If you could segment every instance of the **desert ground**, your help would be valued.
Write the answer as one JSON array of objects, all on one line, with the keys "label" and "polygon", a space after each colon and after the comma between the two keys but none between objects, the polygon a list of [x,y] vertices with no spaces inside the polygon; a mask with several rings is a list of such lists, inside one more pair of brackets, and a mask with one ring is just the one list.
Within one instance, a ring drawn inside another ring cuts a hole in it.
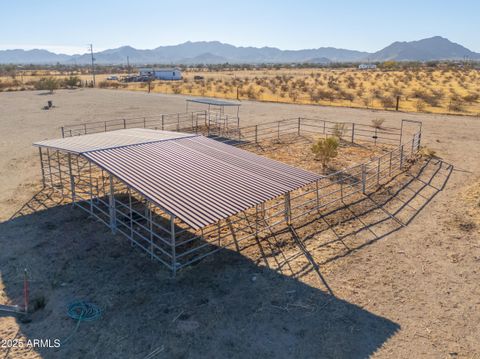
[{"label": "desert ground", "polygon": [[[331,241],[332,231],[321,231],[309,241],[304,252],[292,244],[263,243],[238,251],[226,249],[192,267],[180,271],[176,279],[172,279],[168,271],[130,246],[124,238],[114,235],[105,227],[71,206],[63,204],[30,214],[10,219],[41,187],[38,154],[31,142],[60,136],[60,127],[65,124],[182,112],[185,108],[185,96],[97,89],[75,89],[46,94],[42,91],[0,92],[0,246],[0,304],[21,303],[23,270],[28,267],[31,277],[31,299],[37,307],[28,320],[0,313],[0,339],[62,339],[61,348],[0,348],[3,358],[368,358],[480,358],[480,160],[480,122],[477,117],[413,113],[306,105],[243,101],[240,110],[241,124],[247,125],[300,116],[320,119],[370,124],[372,119],[384,118],[387,125],[398,125],[401,118],[423,121],[423,145],[436,152],[438,158],[423,159],[375,195],[378,201],[392,192],[410,204],[397,214],[407,226],[396,228],[391,218],[374,222],[386,213],[367,210],[362,202],[345,208],[342,213],[323,217],[332,223],[349,212],[356,213],[356,222],[328,226],[345,235],[343,241]],[[103,307],[102,317],[94,322],[82,322],[79,326],[66,315],[67,306],[73,299],[88,299]],[[358,236],[347,234],[354,226],[366,228]],[[278,258],[292,258],[286,266],[278,266]],[[47,111],[41,109],[51,99],[55,107]]]}]

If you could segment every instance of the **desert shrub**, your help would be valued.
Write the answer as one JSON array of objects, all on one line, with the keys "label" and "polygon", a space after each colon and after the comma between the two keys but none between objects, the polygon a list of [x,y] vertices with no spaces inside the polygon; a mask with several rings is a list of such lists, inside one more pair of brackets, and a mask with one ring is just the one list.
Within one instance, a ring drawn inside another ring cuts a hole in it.
[{"label": "desert shrub", "polygon": [[312,145],[311,149],[314,155],[316,160],[320,160],[322,163],[322,167],[325,169],[330,161],[337,156],[338,152],[339,140],[335,137],[329,137],[325,139],[319,139],[318,142]]},{"label": "desert shrub", "polygon": [[385,109],[394,107],[395,106],[395,102],[394,98],[393,98],[389,96],[385,96],[380,98],[380,101],[382,105]]},{"label": "desert shrub", "polygon": [[81,85],[81,81],[79,77],[75,76],[71,76],[67,78],[65,78],[62,82],[62,86],[64,86],[70,88],[77,87]]},{"label": "desert shrub", "polygon": [[448,109],[449,111],[458,112],[462,112],[465,110],[464,107],[463,101],[460,97],[454,96],[452,96],[449,103]]},{"label": "desert shrub", "polygon": [[362,99],[362,101],[367,108],[369,108],[372,104],[372,99],[368,97],[366,97]]},{"label": "desert shrub", "polygon": [[51,93],[55,92],[53,91],[59,88],[59,81],[56,79],[52,77],[44,77],[35,83],[35,89],[38,90],[47,90]]},{"label": "desert shrub", "polygon": [[9,81],[3,81],[5,82],[0,81],[0,89],[5,89],[10,88],[15,86],[14,83],[15,82]]},{"label": "desert shrub", "polygon": [[257,98],[257,94],[254,89],[253,86],[249,86],[246,92],[246,95],[248,99],[253,99],[253,100]]},{"label": "desert shrub", "polygon": [[344,135],[345,131],[345,124],[343,123],[336,123],[333,128],[332,131],[333,136],[341,140]]},{"label": "desert shrub", "polygon": [[372,96],[378,99],[381,99],[383,97],[383,93],[382,90],[381,90],[377,88],[372,91]]},{"label": "desert shrub", "polygon": [[436,157],[436,151],[432,149],[425,146],[421,146],[420,150],[419,151],[420,155],[430,158],[432,158]]},{"label": "desert shrub", "polygon": [[418,101],[417,99],[416,106],[416,111],[419,112],[423,112],[425,109],[426,105],[424,101],[420,99]]},{"label": "desert shrub", "polygon": [[296,102],[299,96],[298,92],[297,91],[293,91],[293,90],[289,92],[289,97],[293,100],[291,101]]},{"label": "desert shrub", "polygon": [[386,119],[380,118],[375,118],[377,119],[373,119],[371,120],[373,128],[381,129],[383,124],[385,120]]},{"label": "desert shrub", "polygon": [[468,94],[464,96],[463,95],[463,100],[469,103],[477,102],[479,100],[480,96],[478,93],[476,93],[472,92]]},{"label": "desert shrub", "polygon": [[172,88],[172,92],[175,94],[179,94],[181,93],[181,89],[180,85],[173,85]]},{"label": "desert shrub", "polygon": [[101,88],[108,88],[110,84],[109,83],[108,81],[102,81],[98,82],[98,87]]},{"label": "desert shrub", "polygon": [[345,93],[343,96],[344,99],[349,101],[352,102],[353,102],[354,98],[355,100],[355,95],[351,93]]}]

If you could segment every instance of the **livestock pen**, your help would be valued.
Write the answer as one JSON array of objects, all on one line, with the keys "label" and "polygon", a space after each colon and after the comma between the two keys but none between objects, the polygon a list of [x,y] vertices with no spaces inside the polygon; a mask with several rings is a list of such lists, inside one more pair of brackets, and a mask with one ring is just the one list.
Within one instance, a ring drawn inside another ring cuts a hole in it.
[{"label": "livestock pen", "polygon": [[[381,185],[400,173],[419,150],[421,142],[421,123],[403,120],[399,127],[385,127],[377,128],[352,122],[332,122],[319,119],[295,118],[245,127],[239,127],[202,111],[189,113],[76,125],[62,128],[63,139],[37,142],[41,162],[43,186],[54,189],[74,205],[111,228],[112,232],[120,234],[171,270],[174,275],[179,270],[225,247],[238,247],[241,242],[254,238],[261,238],[305,223],[313,213],[343,205],[375,191]],[[242,150],[250,145],[260,146],[266,140],[281,141],[286,138],[311,136],[317,137],[334,135],[351,144],[371,143],[388,145],[389,150],[380,156],[327,175],[306,171]]]}]

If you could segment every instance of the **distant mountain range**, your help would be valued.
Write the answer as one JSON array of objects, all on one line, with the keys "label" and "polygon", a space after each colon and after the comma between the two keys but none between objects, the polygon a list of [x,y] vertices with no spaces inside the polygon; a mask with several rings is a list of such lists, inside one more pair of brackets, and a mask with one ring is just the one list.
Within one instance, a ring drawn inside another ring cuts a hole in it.
[{"label": "distant mountain range", "polygon": [[[135,65],[150,64],[203,64],[244,63],[254,64],[259,63],[319,63],[324,64],[332,62],[379,62],[391,60],[396,61],[462,60],[467,58],[471,60],[480,60],[480,54],[473,52],[466,48],[443,37],[437,36],[430,38],[408,42],[395,42],[385,48],[373,53],[328,47],[300,50],[282,50],[271,47],[238,47],[216,41],[204,42],[186,42],[182,44],[171,46],[162,46],[149,50],[141,50],[128,46],[98,52],[94,54],[96,64],[125,64],[128,56],[130,63]],[[53,64],[58,63],[70,65],[74,64],[85,65],[91,62],[90,54],[76,55],[55,54],[46,50],[18,50],[0,50],[0,64]]]}]

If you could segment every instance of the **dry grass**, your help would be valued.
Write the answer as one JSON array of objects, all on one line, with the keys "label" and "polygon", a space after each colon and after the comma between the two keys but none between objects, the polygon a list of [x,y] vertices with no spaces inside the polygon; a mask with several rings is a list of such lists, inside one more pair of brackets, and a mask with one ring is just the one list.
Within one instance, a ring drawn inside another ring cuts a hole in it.
[{"label": "dry grass", "polygon": [[[412,69],[392,71],[375,70],[371,71],[351,69],[269,69],[226,71],[211,71],[207,72],[186,70],[182,81],[153,81],[152,92],[215,97],[231,99],[245,99],[275,102],[340,106],[380,109],[395,109],[397,96],[400,96],[399,111],[445,113],[480,115],[480,71],[474,69],[446,68],[444,69]],[[0,90],[28,89],[39,78],[46,75],[64,77],[70,75],[77,75],[84,81],[91,81],[91,75],[81,73],[63,74],[55,72],[36,71],[35,73],[27,72],[22,76],[17,75],[15,79],[6,77],[0,78]],[[148,91],[147,83],[128,83],[119,87],[134,91]],[[99,74],[97,78],[97,85],[105,81],[107,74]],[[196,75],[204,76],[204,80],[194,81]],[[106,87],[110,83],[114,87],[119,88],[115,82],[106,82]]]}]

